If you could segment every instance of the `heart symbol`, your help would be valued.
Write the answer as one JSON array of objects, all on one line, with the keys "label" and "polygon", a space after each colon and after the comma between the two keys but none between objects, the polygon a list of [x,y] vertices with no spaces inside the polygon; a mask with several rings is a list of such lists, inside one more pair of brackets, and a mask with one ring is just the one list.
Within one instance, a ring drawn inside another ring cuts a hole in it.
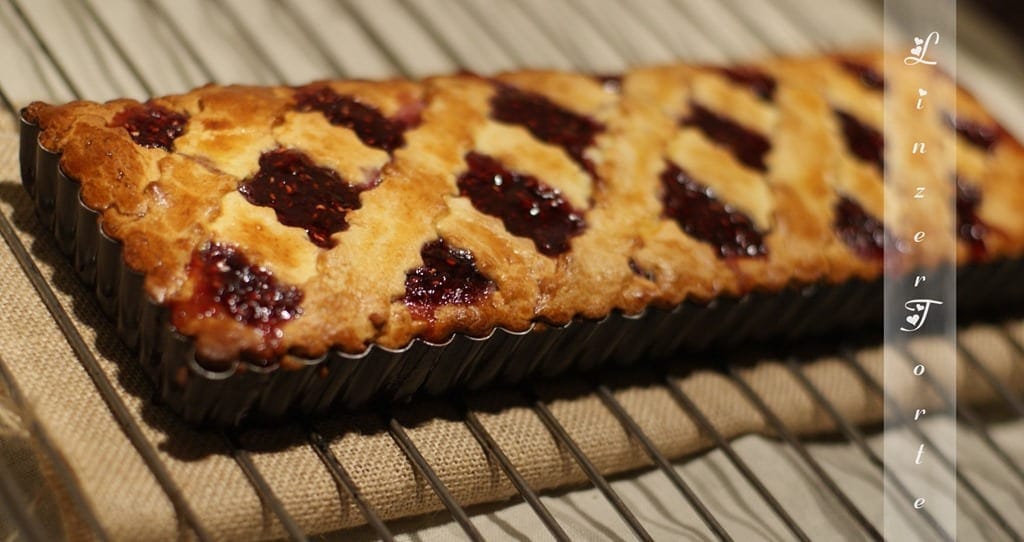
[{"label": "heart symbol", "polygon": [[922,39],[916,36],[914,38],[915,45],[921,45],[925,42]]},{"label": "heart symbol", "polygon": [[917,304],[916,303],[915,308],[917,311],[921,311],[924,310],[925,306],[921,304]]},{"label": "heart symbol", "polygon": [[920,97],[923,97],[927,95],[928,93],[925,89],[921,88],[919,88],[918,92]]},{"label": "heart symbol", "polygon": [[906,321],[912,326],[916,326],[918,322],[920,319],[920,315],[915,314],[910,316],[906,317]]},{"label": "heart symbol", "polygon": [[921,52],[921,46],[913,47],[910,51],[912,56],[919,56]]}]

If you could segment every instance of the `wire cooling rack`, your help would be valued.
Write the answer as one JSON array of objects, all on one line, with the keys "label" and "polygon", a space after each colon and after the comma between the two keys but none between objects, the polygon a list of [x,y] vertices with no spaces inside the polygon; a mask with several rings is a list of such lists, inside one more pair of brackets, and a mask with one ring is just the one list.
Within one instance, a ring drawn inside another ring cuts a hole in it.
[{"label": "wire cooling rack", "polygon": [[[464,68],[484,73],[521,66],[540,66],[612,73],[626,66],[672,60],[717,61],[774,53],[794,53],[881,41],[878,5],[849,1],[824,3],[813,0],[767,1],[652,0],[645,2],[605,0],[531,0],[491,2],[484,0],[207,1],[7,1],[0,10],[9,45],[1,58],[5,66],[1,98],[13,117],[27,98],[57,101],[79,98],[106,99],[122,95],[140,97],[183,91],[204,82],[297,83],[323,77],[379,77],[394,74],[414,77]],[[181,521],[199,540],[211,540],[211,535],[108,379],[5,216],[0,215],[0,233],[44,302],[119,423],[171,501]],[[859,530],[854,538],[882,539],[879,525],[870,520],[800,438],[796,438],[732,365],[726,373]],[[708,436],[795,540],[812,539],[780,497],[667,373],[657,381]],[[672,461],[664,456],[607,386],[596,380],[591,389],[717,539],[733,539],[721,520]],[[531,408],[637,539],[652,540],[649,529],[573,439],[543,399],[528,388]],[[461,404],[461,421],[516,488],[522,500],[556,540],[569,540],[567,529],[550,510],[550,500],[534,491],[474,412]],[[484,539],[470,511],[458,503],[398,419],[386,417],[387,432],[438,497],[467,539]],[[835,423],[850,446],[891,481],[893,491],[909,498],[908,488],[869,443],[870,437],[844,416],[807,377],[797,360],[784,365]],[[317,428],[306,428],[308,443],[341,491],[363,514],[371,536],[392,541],[392,524],[381,519]],[[308,538],[282,504],[236,433],[222,435],[261,501],[293,541]],[[47,534],[0,462],[0,515],[15,525],[22,540],[46,540]],[[973,501],[986,521],[1011,540],[1024,536],[953,460],[930,445],[961,485],[960,499]],[[1020,461],[990,434],[984,416],[965,404],[955,404],[955,415],[1014,476],[1007,484],[1024,483]],[[40,432],[40,443],[69,489],[71,499],[96,539],[109,539],[53,444]],[[1023,401],[961,347],[958,353],[982,375],[1016,416],[1024,417]],[[880,383],[854,360],[849,349],[839,347],[840,358],[884,401],[894,401]],[[47,32],[44,20],[67,18],[89,47],[76,47],[69,37]],[[172,44],[169,62],[147,63],[138,49],[156,40]],[[159,36],[140,41],[138,32],[129,31],[140,18],[158,20]],[[926,510],[922,515],[934,538],[952,540],[957,533],[947,533]],[[220,22],[218,36],[203,36],[198,19],[210,17]],[[24,401],[1,361],[0,374],[15,402]],[[102,59],[98,69],[83,70],[82,55]],[[1017,363],[1024,363],[1024,349],[1003,329],[1006,338],[1017,348]],[[929,444],[928,436],[913,424],[907,426],[917,439]],[[230,45],[216,49],[198,45],[213,38]]]}]

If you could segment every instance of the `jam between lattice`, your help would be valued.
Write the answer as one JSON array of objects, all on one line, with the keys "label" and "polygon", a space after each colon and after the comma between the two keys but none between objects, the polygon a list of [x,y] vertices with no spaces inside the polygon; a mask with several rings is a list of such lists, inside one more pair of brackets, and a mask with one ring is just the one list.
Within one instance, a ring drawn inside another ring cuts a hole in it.
[{"label": "jam between lattice", "polygon": [[342,126],[353,130],[364,144],[390,152],[404,145],[404,131],[411,125],[408,119],[388,119],[377,109],[360,101],[355,97],[339,94],[329,87],[320,85],[301,88],[296,93],[296,108],[300,111],[319,111],[333,125]]},{"label": "jam between lattice", "polygon": [[171,322],[180,329],[193,319],[225,318],[234,320],[257,331],[271,343],[281,336],[281,325],[301,315],[303,294],[299,288],[279,282],[268,269],[252,264],[239,249],[233,246],[213,243],[193,253],[188,268],[188,275],[193,288],[188,299],[171,303]]},{"label": "jam between lattice", "polygon": [[777,81],[771,76],[761,71],[751,67],[720,68],[718,71],[733,83],[746,87],[764,101],[773,101],[777,86]]},{"label": "jam between lattice", "polygon": [[522,126],[538,139],[546,143],[559,146],[586,171],[592,176],[596,176],[594,165],[584,155],[586,149],[594,144],[596,136],[604,130],[603,125],[596,121],[563,108],[542,95],[521,90],[508,85],[499,84],[491,101],[491,117],[500,122]]},{"label": "jam between lattice", "polygon": [[833,227],[840,239],[855,253],[864,259],[879,260],[883,258],[885,238],[884,223],[867,213],[861,205],[854,200],[846,196],[840,196],[834,208],[835,216]]},{"label": "jam between lattice", "polygon": [[693,126],[698,128],[712,141],[727,148],[742,164],[761,172],[767,172],[765,156],[771,148],[771,143],[766,137],[750,129],[695,102],[691,102],[689,115],[680,120],[681,126]]},{"label": "jam between lattice", "polygon": [[754,257],[764,256],[768,253],[763,237],[751,218],[734,207],[717,199],[711,189],[698,181],[688,172],[670,161],[661,175],[663,210],[663,216],[673,219],[685,233],[710,244],[715,247],[717,256],[721,258]]},{"label": "jam between lattice", "polygon": [[955,130],[960,136],[973,145],[985,151],[991,151],[998,141],[1001,133],[999,125],[987,124],[955,116],[947,112],[943,114],[943,119],[947,125]]},{"label": "jam between lattice", "polygon": [[868,88],[873,90],[882,91],[885,89],[885,81],[883,76],[876,70],[873,67],[863,64],[848,59],[840,60],[840,66],[852,74],[858,77],[863,85]]},{"label": "jam between lattice", "polygon": [[847,112],[838,109],[834,111],[840,121],[843,137],[850,152],[860,160],[874,164],[880,172],[884,170],[884,138],[881,132],[866,124]]},{"label": "jam between lattice", "polygon": [[300,151],[289,149],[279,149],[262,154],[259,160],[260,169],[254,176],[242,182],[238,190],[251,204],[273,208],[279,221],[284,225],[304,228],[313,243],[323,248],[331,248],[336,244],[331,238],[331,234],[348,229],[346,218],[348,212],[361,207],[359,195],[362,191],[373,188],[375,184],[352,185],[347,182],[334,170],[314,164],[310,158]]},{"label": "jam between lattice", "polygon": [[148,102],[141,104],[130,106],[120,112],[113,117],[111,125],[123,127],[137,144],[150,148],[160,148],[167,151],[172,151],[174,140],[184,134],[189,119],[187,115],[172,110],[154,103]]},{"label": "jam between lattice", "polygon": [[470,251],[450,246],[442,238],[423,245],[421,251],[422,265],[406,273],[404,302],[413,314],[423,319],[432,319],[436,308],[445,305],[471,305],[478,302],[494,291],[495,285],[477,269],[475,259]]},{"label": "jam between lattice", "polygon": [[582,233],[586,225],[582,213],[578,211],[562,196],[561,192],[531,175],[506,169],[497,159],[477,152],[470,152],[465,157],[467,169],[457,180],[460,194],[470,199],[476,209],[486,214],[500,218],[510,233],[532,239],[538,251],[547,256],[555,256],[570,250],[570,238]]},{"label": "jam between lattice", "polygon": [[958,177],[955,179],[956,189],[956,207],[957,231],[958,237],[966,243],[972,260],[979,260],[984,258],[988,252],[984,239],[988,231],[988,227],[981,219],[977,212],[982,199],[981,190]]}]

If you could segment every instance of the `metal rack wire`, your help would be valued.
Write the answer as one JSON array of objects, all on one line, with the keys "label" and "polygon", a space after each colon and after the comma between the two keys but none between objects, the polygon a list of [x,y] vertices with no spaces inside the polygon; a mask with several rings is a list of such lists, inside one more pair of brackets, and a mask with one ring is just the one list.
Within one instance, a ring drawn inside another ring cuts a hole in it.
[{"label": "metal rack wire", "polygon": [[[202,541],[213,539],[154,447],[147,439],[54,293],[6,217],[0,214],[0,232],[107,405],[173,505],[181,525]],[[792,434],[753,388],[747,384],[737,366],[730,364],[724,372],[842,508],[867,539],[882,540],[882,534],[810,453],[804,442]],[[606,409],[634,439],[718,539],[733,540],[729,533],[701,497],[645,433],[607,386],[597,380],[591,387]],[[665,373],[656,381],[718,447],[795,539],[810,540],[808,534],[672,377]],[[651,535],[588,456],[580,448],[536,390],[526,388],[525,393],[533,398],[530,406],[560,446],[566,450],[639,540],[652,540]],[[570,538],[471,408],[460,404],[461,421],[557,541]],[[387,431],[417,473],[422,476],[470,540],[483,540],[467,509],[456,500],[399,421],[387,415],[384,420]],[[339,488],[339,495],[352,500],[370,528],[383,540],[395,539],[388,525],[365,497],[315,424],[305,427],[307,442]],[[822,408],[849,442],[892,483],[891,490],[909,496],[907,486],[866,443],[866,435],[817,389],[794,358],[784,365]],[[283,505],[236,434],[227,432],[222,435],[236,463],[244,471],[265,509],[277,518],[290,540],[308,539]],[[617,25],[572,0],[560,0],[559,4],[606,41],[607,47],[629,63],[641,60]],[[365,14],[365,5],[341,1],[339,5],[363,30],[396,72],[412,76],[401,55]],[[88,0],[79,3],[145,93],[153,93],[155,86],[128,53],[116,32]],[[80,88],[18,0],[6,1],[73,97],[82,97]],[[552,51],[581,71],[600,68],[530,9],[516,4],[526,18],[530,18],[552,47]],[[394,4],[409,13],[453,65],[470,67],[471,62],[423,12],[423,4],[402,0]],[[1011,539],[1023,538],[953,461],[933,447],[936,454],[988,517]],[[287,78],[230,3],[217,0],[212,4],[233,23],[243,42],[264,62],[272,76],[283,83]],[[984,419],[968,407],[958,403],[955,413],[980,436],[991,451],[1024,482],[1022,467],[987,432]],[[177,36],[191,62],[209,81],[218,81],[217,74],[189,42],[184,31],[158,2],[148,1],[144,4]],[[525,59],[473,1],[446,4],[489,30],[496,46],[517,63]],[[347,75],[308,20],[298,10],[285,10],[322,58],[326,76]],[[58,470],[88,528],[98,540],[109,539],[66,466]],[[729,8],[718,6],[718,16],[734,27],[744,28],[768,50],[780,43],[763,37],[763,29]],[[1023,403],[964,349],[960,353],[989,380],[1007,406],[1024,417]],[[880,383],[863,369],[847,348],[842,359],[883,401],[896,404]],[[813,26],[801,23],[798,12],[775,9],[778,22],[813,31]],[[674,40],[656,30],[651,34],[670,54],[683,54]],[[938,538],[951,541],[956,533],[944,532],[934,517],[925,512],[922,516]],[[44,539],[27,517],[18,517],[25,540]],[[668,1],[664,5],[696,20],[707,14],[692,13],[693,4]],[[791,39],[819,45],[830,45],[829,36],[811,32]],[[637,24],[650,27],[651,21],[643,10],[622,10]],[[60,456],[39,426],[35,427],[42,447],[55,459]],[[9,503],[17,497],[16,489],[0,484],[0,499]],[[1024,349],[1004,328],[1003,333],[1018,350],[1019,362],[1024,362]],[[5,93],[2,102],[14,117],[19,113]],[[929,438],[912,424],[906,426],[925,442]]]}]

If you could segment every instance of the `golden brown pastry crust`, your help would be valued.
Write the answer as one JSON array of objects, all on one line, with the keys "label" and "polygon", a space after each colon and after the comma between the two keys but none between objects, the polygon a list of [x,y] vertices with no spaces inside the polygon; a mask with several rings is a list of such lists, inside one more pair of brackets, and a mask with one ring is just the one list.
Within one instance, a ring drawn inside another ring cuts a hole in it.
[{"label": "golden brown pastry crust", "polygon": [[[179,322],[179,331],[195,338],[201,356],[225,360],[247,353],[270,358],[290,351],[316,356],[331,347],[355,353],[372,344],[398,349],[417,337],[441,342],[455,331],[481,337],[497,327],[521,331],[536,322],[562,324],[576,317],[598,319],[617,309],[631,315],[647,308],[781,289],[790,285],[878,278],[883,261],[857,253],[836,231],[838,202],[845,197],[878,222],[886,216],[883,203],[923,185],[930,194],[953,197],[955,175],[981,191],[976,215],[986,227],[985,254],[971,256],[965,241],[959,240],[958,263],[1020,256],[1024,247],[1024,148],[1000,129],[992,149],[980,148],[956,134],[935,108],[929,115],[895,114],[887,131],[882,124],[883,96],[844,62],[886,74],[886,90],[894,95],[910,95],[926,80],[935,104],[955,102],[958,116],[985,126],[998,126],[973,98],[936,71],[905,76],[905,70],[884,70],[880,53],[770,60],[745,69],[772,82],[771,92],[715,67],[678,65],[631,70],[613,85],[587,75],[527,70],[487,79],[471,75],[442,76],[419,81],[330,81],[299,88],[214,86],[148,102],[188,116],[188,125],[169,150],[138,145],[115,117],[138,102],[31,104],[24,118],[40,127],[40,145],[61,155],[62,171],[82,183],[82,202],[101,213],[102,231],[123,243],[126,263],[146,275],[145,289],[154,302],[171,306],[192,296],[198,287],[188,270],[194,254],[212,243],[234,247],[255,265],[302,292],[301,313],[282,323],[272,344],[239,321],[206,317]],[[251,204],[238,190],[241,183],[259,173],[261,156],[277,149],[294,149],[351,184],[363,186],[358,207],[345,214],[346,229],[331,234],[331,247],[315,245],[302,227],[283,225],[271,207]],[[569,251],[545,255],[531,238],[511,233],[502,218],[481,211],[458,185],[472,151],[497,159],[508,170],[536,177],[582,214],[586,226],[569,240]],[[712,243],[687,233],[666,210],[663,172],[673,163],[763,235],[763,256],[723,257]],[[473,302],[441,303],[425,315],[406,300],[408,275],[423,264],[422,247],[438,239],[471,255],[476,271],[494,286]],[[493,99],[500,85],[543,98],[556,107],[601,125],[581,157],[537,137],[527,125],[494,120]],[[403,144],[392,150],[371,144],[351,128],[331,122],[323,112],[296,107],[297,93],[324,88],[365,104],[389,119],[408,119]],[[935,153],[955,147],[960,157],[955,172],[890,151],[901,178],[884,183],[879,167],[851,153],[837,110],[892,138],[885,145],[902,149],[927,136]],[[740,159],[737,151],[692,121],[698,107],[769,143],[762,169]],[[900,213],[895,236],[906,243],[916,230],[953,228],[956,219],[940,197]],[[951,248],[937,242],[914,247],[904,267],[938,265]]]}]

